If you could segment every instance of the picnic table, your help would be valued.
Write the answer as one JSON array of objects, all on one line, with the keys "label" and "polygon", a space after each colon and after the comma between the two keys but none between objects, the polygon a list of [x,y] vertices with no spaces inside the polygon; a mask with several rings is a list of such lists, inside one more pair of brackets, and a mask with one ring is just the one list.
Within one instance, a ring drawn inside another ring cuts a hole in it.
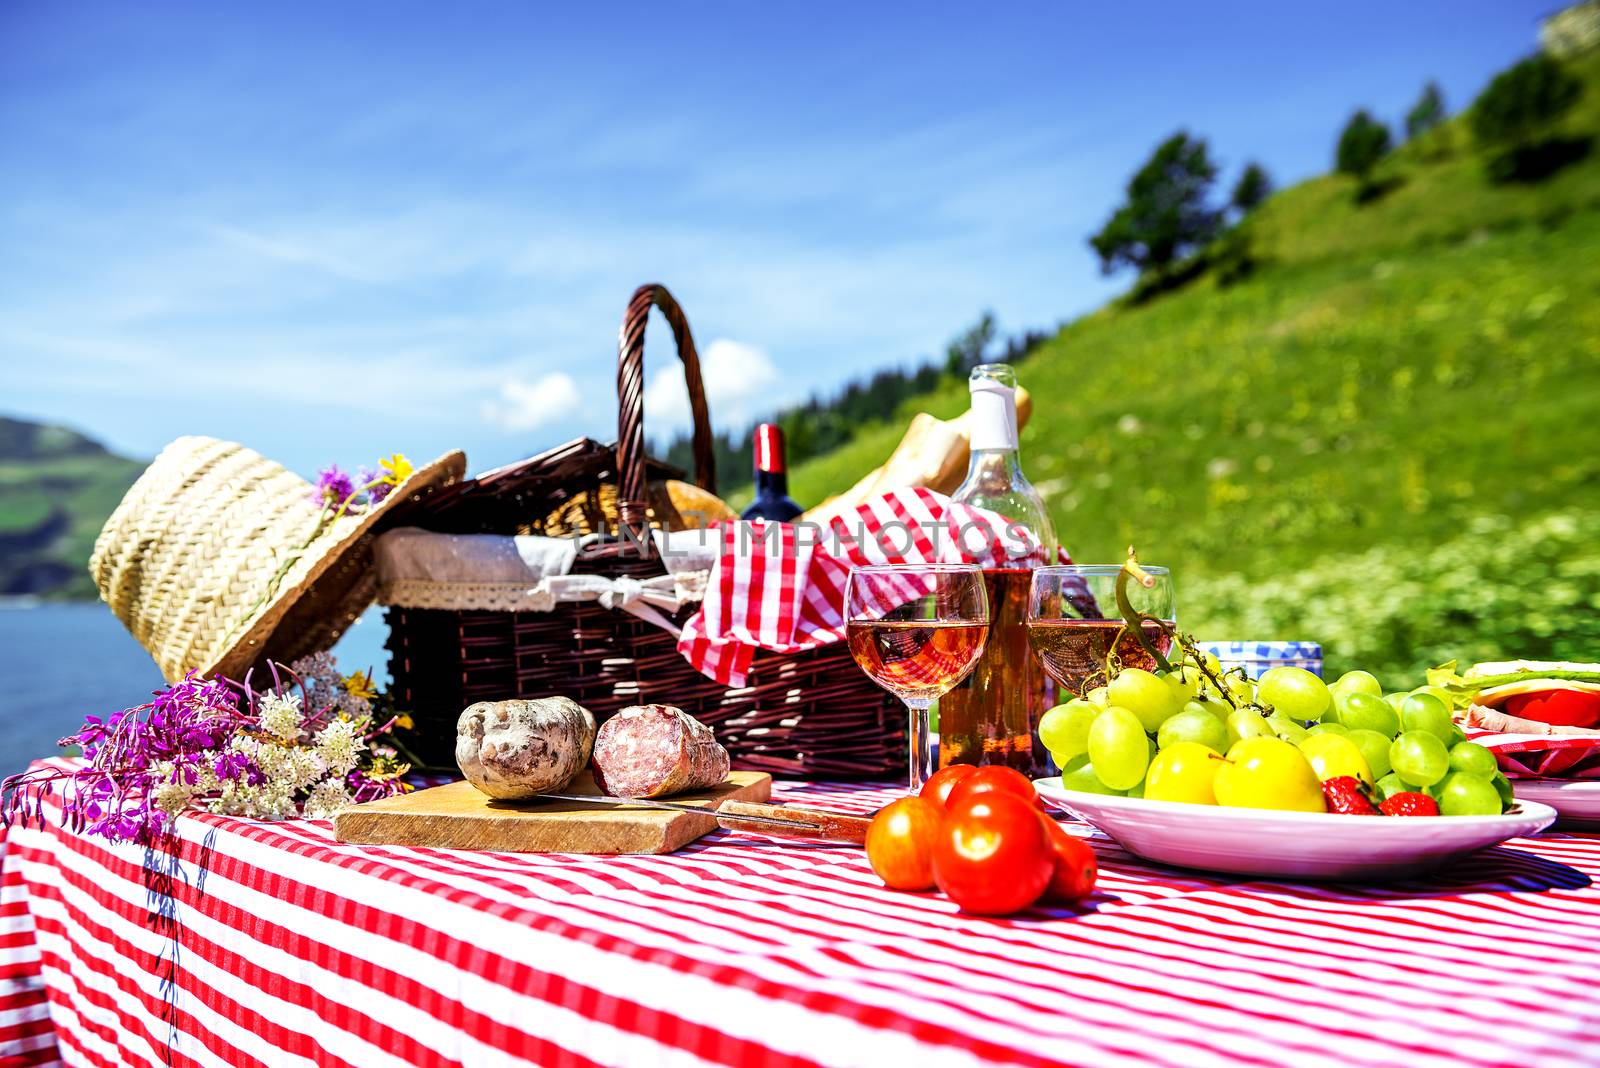
[{"label": "picnic table", "polygon": [[[0,1065],[440,1065],[874,1065],[1217,1064],[1575,1065],[1600,1063],[1600,837],[1553,832],[1485,851],[1430,879],[1387,885],[1315,885],[1230,878],[1147,865],[1096,834],[1099,891],[1075,908],[1040,907],[1006,920],[963,916],[947,898],[882,888],[860,849],[719,831],[676,855],[623,857],[494,853],[340,845],[324,821],[261,822],[198,814],[179,819],[182,861],[47,825],[10,828],[0,862]],[[898,795],[894,786],[778,783],[776,798],[860,814]]]}]

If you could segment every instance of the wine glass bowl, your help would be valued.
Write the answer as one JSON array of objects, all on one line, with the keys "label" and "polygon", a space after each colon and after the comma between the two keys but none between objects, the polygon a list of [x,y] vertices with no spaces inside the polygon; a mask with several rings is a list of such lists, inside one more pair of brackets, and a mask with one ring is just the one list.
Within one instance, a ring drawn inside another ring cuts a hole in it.
[{"label": "wine glass bowl", "polygon": [[[1108,663],[1113,658],[1120,666],[1154,670],[1161,666],[1132,628],[1127,626],[1119,606],[1118,587],[1123,565],[1069,565],[1041,567],[1033,572],[1027,615],[1029,641],[1046,671],[1074,695],[1080,696],[1091,683],[1105,683]],[[1171,573],[1166,567],[1140,566],[1151,584],[1147,585],[1130,575],[1121,585],[1129,607],[1142,618],[1140,628],[1145,642],[1164,655],[1171,648],[1176,628],[1175,595]]]},{"label": "wine glass bowl", "polygon": [[919,621],[853,623],[848,626],[851,651],[858,663],[874,681],[903,700],[934,700],[958,682],[972,669],[983,647],[986,624],[938,623]]},{"label": "wine glass bowl", "polygon": [[910,788],[915,792],[933,771],[928,734],[928,710],[934,700],[964,679],[983,653],[989,622],[989,606],[980,568],[962,564],[869,565],[851,570],[846,589],[846,628],[848,645],[855,661],[876,683],[902,699],[910,715]]}]

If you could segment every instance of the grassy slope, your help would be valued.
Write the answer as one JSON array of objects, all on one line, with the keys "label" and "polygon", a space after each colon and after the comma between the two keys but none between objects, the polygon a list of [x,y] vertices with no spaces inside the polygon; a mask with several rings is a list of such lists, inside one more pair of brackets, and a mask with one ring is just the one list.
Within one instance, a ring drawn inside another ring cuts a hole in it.
[{"label": "grassy slope", "polygon": [[[52,596],[93,597],[96,591],[84,567],[102,524],[145,465],[109,453],[90,453],[0,459],[0,535],[25,535],[48,521],[56,507],[64,510],[69,519],[66,531],[42,547],[7,552],[0,560],[0,590],[11,588],[48,593]],[[22,576],[43,570],[67,577],[64,585],[42,592]]]},{"label": "grassy slope", "polygon": [[[1207,281],[1139,307],[1111,305],[1072,324],[1024,365],[1022,379],[1036,393],[1035,421],[1024,433],[1024,465],[1046,493],[1065,544],[1081,560],[1111,560],[1131,541],[1148,561],[1173,563],[1189,572],[1257,574],[1379,544],[1418,547],[1452,536],[1471,515],[1537,513],[1575,503],[1600,474],[1600,160],[1594,156],[1536,187],[1490,187],[1459,119],[1385,165],[1397,187],[1373,204],[1356,205],[1350,179],[1330,175],[1281,191],[1248,224],[1263,266],[1247,281],[1222,290]],[[965,407],[964,389],[952,386],[909,405],[841,450],[798,466],[790,478],[795,497],[806,502],[836,492],[889,453],[912,410],[951,416]],[[1581,64],[1589,88],[1571,127],[1600,131],[1600,55]]]}]

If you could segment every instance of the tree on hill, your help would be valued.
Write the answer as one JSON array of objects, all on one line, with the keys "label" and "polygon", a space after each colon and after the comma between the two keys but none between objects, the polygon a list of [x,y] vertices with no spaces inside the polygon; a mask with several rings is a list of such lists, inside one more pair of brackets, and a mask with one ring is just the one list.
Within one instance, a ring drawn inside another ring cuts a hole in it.
[{"label": "tree on hill", "polygon": [[984,355],[996,336],[996,323],[992,312],[986,310],[976,324],[951,341],[947,349],[946,372],[953,377],[964,378],[971,369],[984,361]]},{"label": "tree on hill", "polygon": [[1110,274],[1121,266],[1132,266],[1143,276],[1163,277],[1180,257],[1207,244],[1220,230],[1223,214],[1207,202],[1217,174],[1205,141],[1180,131],[1159,145],[1149,160],[1133,175],[1126,188],[1126,201],[1089,242],[1099,257],[1103,272]]},{"label": "tree on hill", "polygon": [[1389,154],[1391,147],[1390,131],[1387,126],[1374,118],[1364,109],[1359,109],[1349,119],[1340,136],[1336,152],[1336,170],[1354,176],[1358,181],[1358,199],[1369,199],[1379,190],[1372,180],[1372,172],[1379,162]]},{"label": "tree on hill", "polygon": [[1407,140],[1415,140],[1439,126],[1447,116],[1442,93],[1436,82],[1430,81],[1425,87],[1420,97],[1407,114],[1406,121]]},{"label": "tree on hill", "polygon": [[1251,161],[1245,168],[1234,187],[1230,197],[1230,204],[1242,215],[1248,214],[1272,193],[1271,179],[1263,167],[1257,163]]},{"label": "tree on hill", "polygon": [[1492,180],[1538,180],[1584,154],[1588,147],[1587,139],[1557,137],[1557,123],[1575,104],[1583,92],[1582,82],[1551,57],[1542,54],[1522,61],[1494,78],[1473,104],[1471,120],[1475,140],[1491,153],[1487,167]]}]

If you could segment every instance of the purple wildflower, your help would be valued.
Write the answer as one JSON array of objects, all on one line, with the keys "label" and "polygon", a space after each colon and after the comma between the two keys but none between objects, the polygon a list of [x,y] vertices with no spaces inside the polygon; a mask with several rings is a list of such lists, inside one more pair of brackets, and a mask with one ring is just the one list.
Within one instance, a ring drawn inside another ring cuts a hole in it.
[{"label": "purple wildflower", "polygon": [[[40,766],[0,783],[0,823],[43,820],[48,801],[58,805],[64,824],[73,830],[148,846],[168,840],[174,826],[170,809],[194,799],[191,793],[209,781],[247,790],[267,785],[270,779],[250,746],[235,750],[232,741],[254,737],[266,745],[282,744],[279,726],[268,732],[258,718],[258,703],[266,694],[253,692],[248,684],[222,679],[204,680],[192,675],[153,695],[151,702],[102,717],[88,716],[79,732],[60,741],[81,748],[84,762],[68,768]],[[343,784],[361,801],[409,790],[403,778],[409,769],[387,745],[369,766],[316,785]],[[337,709],[339,697],[354,697],[326,653],[295,665],[309,669],[307,678],[288,672],[307,697],[320,689],[328,702],[301,720],[302,732]],[[363,739],[368,740],[392,727],[394,721]],[[274,694],[284,690],[274,671]],[[364,715],[357,718],[362,731],[369,725]],[[210,795],[219,798],[234,792],[225,790]],[[298,713],[298,703],[286,706]]]},{"label": "purple wildflower", "polygon": [[316,486],[309,499],[320,506],[337,509],[344,505],[356,492],[356,486],[349,475],[344,472],[337,464],[332,464],[320,472]]},{"label": "purple wildflower", "polygon": [[346,786],[354,802],[361,803],[409,792],[412,788],[403,778],[396,776],[375,776],[358,768],[346,775]]},{"label": "purple wildflower", "polygon": [[358,485],[371,487],[367,490],[367,497],[370,503],[374,505],[385,499],[392,491],[394,486],[386,481],[378,481],[386,476],[386,472],[363,466],[359,469],[358,480]]},{"label": "purple wildflower", "polygon": [[[62,796],[63,813],[71,824],[111,839],[150,844],[164,831],[168,819],[153,802],[154,792],[168,782],[192,785],[199,781],[198,768],[210,762],[211,751],[245,725],[245,712],[238,694],[223,680],[200,680],[193,674],[155,695],[151,703],[115,713],[104,720],[90,715],[79,733],[62,740],[81,747],[87,764],[71,771],[46,768],[11,778],[6,785],[13,788],[0,813],[8,821],[18,816],[41,815],[42,794],[59,781],[67,787]],[[171,770],[162,774],[157,765],[170,762]],[[30,798],[28,787],[39,787],[40,793]]]},{"label": "purple wildflower", "polygon": [[237,752],[225,752],[216,758],[213,769],[217,779],[223,781],[241,781],[252,786],[259,785],[266,780],[258,766],[245,754]]}]

